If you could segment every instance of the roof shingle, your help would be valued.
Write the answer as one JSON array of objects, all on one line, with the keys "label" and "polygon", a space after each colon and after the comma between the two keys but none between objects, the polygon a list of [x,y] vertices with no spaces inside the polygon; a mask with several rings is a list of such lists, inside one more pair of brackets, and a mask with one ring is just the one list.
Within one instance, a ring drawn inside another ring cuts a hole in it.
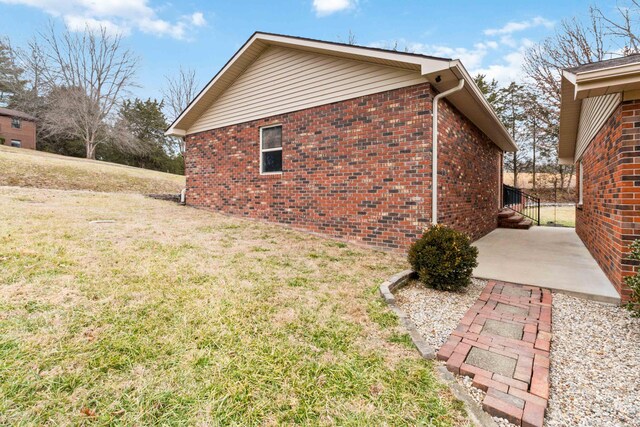
[{"label": "roof shingle", "polygon": [[36,118],[26,113],[16,110],[5,108],[1,108],[0,106],[0,116],[6,116],[20,118],[26,120],[32,121],[36,121]]},{"label": "roof shingle", "polygon": [[585,64],[578,66],[566,69],[566,71],[576,74],[586,72],[626,65],[635,63],[640,61],[640,54],[632,54],[627,56],[606,60]]}]

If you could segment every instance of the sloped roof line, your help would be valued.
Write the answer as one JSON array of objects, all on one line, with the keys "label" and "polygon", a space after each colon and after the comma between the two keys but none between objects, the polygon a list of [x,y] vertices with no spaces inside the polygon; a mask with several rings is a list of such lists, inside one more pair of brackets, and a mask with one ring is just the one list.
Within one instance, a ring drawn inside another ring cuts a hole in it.
[{"label": "sloped roof line", "polygon": [[472,121],[499,146],[506,151],[515,151],[517,148],[511,136],[473,80],[459,60],[369,47],[365,47],[300,37],[287,36],[271,33],[255,32],[225,64],[172,123],[165,133],[168,135],[185,136],[194,119],[205,110],[205,104],[199,105],[200,101],[210,104],[216,97],[215,92],[209,93],[217,87],[222,93],[267,46],[274,45],[295,48],[370,62],[375,62],[387,65],[415,70],[428,78],[437,91],[447,90],[437,77],[442,73],[464,79],[467,83],[465,90],[450,99],[459,110],[459,102],[471,103],[482,112],[482,125],[475,121],[479,119],[478,112],[468,111],[477,118]]}]

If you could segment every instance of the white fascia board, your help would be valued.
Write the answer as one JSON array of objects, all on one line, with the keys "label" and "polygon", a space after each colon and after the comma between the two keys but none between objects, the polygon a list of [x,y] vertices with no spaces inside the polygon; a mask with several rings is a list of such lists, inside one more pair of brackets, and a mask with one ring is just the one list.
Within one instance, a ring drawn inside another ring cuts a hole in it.
[{"label": "white fascia board", "polygon": [[259,34],[254,34],[236,53],[215,76],[186,108],[174,121],[165,133],[166,136],[179,135],[175,132],[182,132],[186,134],[186,129],[177,128],[177,126],[180,122],[191,110],[206,94],[225,73],[230,68],[231,68],[236,61],[254,42],[258,38]]}]

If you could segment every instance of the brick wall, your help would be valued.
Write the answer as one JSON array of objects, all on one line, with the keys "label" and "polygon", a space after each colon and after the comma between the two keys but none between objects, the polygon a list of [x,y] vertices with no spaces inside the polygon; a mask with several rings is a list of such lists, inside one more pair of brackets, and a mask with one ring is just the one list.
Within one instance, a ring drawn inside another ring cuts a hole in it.
[{"label": "brick wall", "polygon": [[12,117],[0,116],[0,137],[6,138],[5,139],[4,145],[11,145],[11,140],[15,139],[21,141],[21,148],[36,149],[36,126],[34,122],[21,119],[21,129],[13,128],[11,125],[12,121]]},{"label": "brick wall", "polygon": [[447,102],[440,102],[439,109],[439,176],[438,180],[440,189],[439,200],[439,222],[467,232],[475,240],[497,228],[497,213],[500,207],[502,167],[502,151],[474,125]]},{"label": "brick wall", "polygon": [[[620,105],[593,139],[582,157],[583,173],[583,205],[576,208],[576,231],[594,257],[620,294],[623,301],[627,301],[629,297],[629,289],[623,284],[623,277],[633,273],[634,261],[624,259],[630,243],[640,237],[640,210],[637,206],[640,198],[640,170],[637,165],[640,161],[640,101],[625,101]],[[580,176],[578,163],[576,174]]]},{"label": "brick wall", "polygon": [[[431,203],[431,87],[426,83],[190,135],[186,139],[187,204],[247,217],[281,223],[323,234],[359,241],[370,245],[405,250],[430,223]],[[481,192],[481,202],[492,191],[497,191],[499,149],[486,146],[486,140],[452,108],[445,109],[446,148],[439,151],[453,174],[443,170],[442,194],[456,199],[450,209],[442,202],[444,224],[449,222],[477,238],[494,227],[497,208],[484,203],[475,213],[485,210],[492,219],[475,222],[460,219],[472,210],[462,205],[479,201],[472,193]],[[259,128],[274,124],[282,124],[283,139],[283,173],[279,175],[259,175]],[[490,168],[474,164],[493,157]],[[463,126],[472,132],[464,138]],[[489,191],[484,188],[495,184],[496,188]]]}]

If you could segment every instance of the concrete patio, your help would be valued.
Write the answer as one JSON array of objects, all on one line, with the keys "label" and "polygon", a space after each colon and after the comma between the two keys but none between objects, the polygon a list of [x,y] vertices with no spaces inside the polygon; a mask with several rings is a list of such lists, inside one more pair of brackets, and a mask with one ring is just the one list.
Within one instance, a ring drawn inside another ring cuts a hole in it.
[{"label": "concrete patio", "polygon": [[474,276],[481,278],[492,279],[521,284],[538,286],[598,301],[619,304],[621,299],[615,289],[572,228],[538,227],[527,230],[506,229],[498,228],[473,244],[479,249],[478,266],[474,271]]}]

